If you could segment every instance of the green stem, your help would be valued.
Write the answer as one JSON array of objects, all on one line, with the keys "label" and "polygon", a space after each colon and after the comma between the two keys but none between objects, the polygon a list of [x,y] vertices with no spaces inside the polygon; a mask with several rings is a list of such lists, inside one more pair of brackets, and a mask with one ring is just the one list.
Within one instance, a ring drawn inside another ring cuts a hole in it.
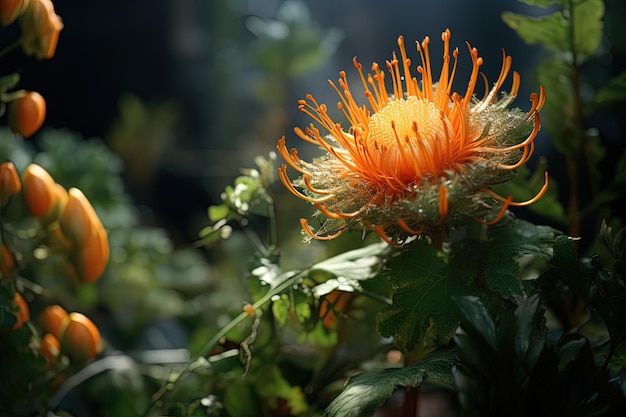
[{"label": "green stem", "polygon": [[[160,389],[153,395],[150,403],[142,416],[147,417],[150,412],[161,399],[166,392],[172,390],[174,384],[178,382],[183,375],[188,371],[190,366],[200,358],[206,356],[219,342],[223,338],[232,330],[245,320],[250,317],[247,312],[243,312],[236,317],[211,338],[200,351],[186,363],[182,370],[175,375],[170,374],[170,376]],[[279,285],[265,295],[251,306],[256,310],[260,308],[274,296],[282,293],[300,280],[307,270],[303,270],[295,273],[293,271],[284,274],[285,280]]]}]

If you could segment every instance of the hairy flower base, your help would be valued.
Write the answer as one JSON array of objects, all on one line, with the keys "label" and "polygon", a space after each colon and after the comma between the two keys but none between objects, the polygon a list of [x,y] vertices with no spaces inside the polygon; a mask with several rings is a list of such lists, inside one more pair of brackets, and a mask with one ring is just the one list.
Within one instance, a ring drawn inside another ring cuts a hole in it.
[{"label": "hairy flower base", "polygon": [[308,162],[299,159],[296,148],[288,152],[284,136],[278,143],[278,150],[289,165],[301,174],[300,178],[290,181],[285,164],[279,170],[281,181],[294,195],[313,204],[323,219],[319,228],[314,232],[305,218],[300,220],[307,237],[323,240],[331,239],[348,230],[373,231],[390,244],[402,244],[411,236],[457,227],[472,219],[488,224],[498,222],[509,207],[531,204],[547,191],[548,179],[533,199],[523,202],[513,202],[513,196],[501,197],[488,188],[492,185],[510,180],[515,176],[515,169],[527,162],[534,150],[534,141],[540,126],[538,113],[545,99],[543,88],[538,94],[531,94],[532,107],[528,113],[506,109],[514,100],[520,83],[519,75],[514,72],[511,92],[498,98],[498,93],[510,70],[511,58],[504,53],[501,73],[493,87],[479,100],[473,95],[482,61],[476,50],[468,45],[473,66],[465,96],[450,92],[459,50],[453,51],[454,64],[450,70],[449,40],[451,33],[447,30],[442,35],[444,46],[444,61],[438,82],[433,81],[427,38],[416,46],[423,64],[416,68],[421,77],[420,83],[412,76],[402,37],[398,40],[402,60],[395,57],[385,64],[391,77],[392,94],[388,93],[384,73],[375,62],[372,66],[373,75],[364,76],[361,65],[354,59],[369,107],[359,106],[354,99],[344,72],[340,73],[339,85],[331,84],[341,98],[337,106],[351,124],[347,132],[329,116],[327,106],[317,103],[311,95],[300,101],[300,109],[331,133],[324,138],[313,124],[304,130],[296,128],[295,132],[301,139],[319,146],[327,155]]}]

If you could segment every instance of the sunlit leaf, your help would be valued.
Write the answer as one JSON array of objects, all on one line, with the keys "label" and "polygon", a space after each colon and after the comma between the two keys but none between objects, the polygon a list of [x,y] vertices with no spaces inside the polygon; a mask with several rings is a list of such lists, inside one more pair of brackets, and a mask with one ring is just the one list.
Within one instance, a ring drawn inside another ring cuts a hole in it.
[{"label": "sunlit leaf", "polygon": [[443,350],[431,353],[418,362],[406,367],[387,369],[365,372],[350,378],[346,383],[346,387],[340,395],[329,405],[324,414],[325,417],[365,417],[372,416],[376,410],[398,387],[416,387],[426,379],[434,382],[446,385],[452,385],[451,369],[456,357],[455,352],[451,350]]},{"label": "sunlit leaf", "polygon": [[604,13],[604,4],[602,0],[586,0],[567,3],[572,5],[572,9],[567,9],[563,11],[557,11],[549,15],[538,17],[530,17],[523,15],[509,12],[505,12],[502,17],[505,23],[515,30],[524,41],[530,44],[538,44],[559,51],[576,53],[578,65],[596,51],[602,38],[603,25],[602,20]]},{"label": "sunlit leaf", "polygon": [[318,282],[324,281],[312,289],[317,298],[337,289],[342,291],[353,292],[361,289],[361,281],[368,280],[378,275],[382,269],[383,263],[383,257],[390,252],[389,245],[382,243],[377,243],[365,247],[350,251],[344,253],[321,262],[314,265],[309,272],[309,276],[313,278]]}]

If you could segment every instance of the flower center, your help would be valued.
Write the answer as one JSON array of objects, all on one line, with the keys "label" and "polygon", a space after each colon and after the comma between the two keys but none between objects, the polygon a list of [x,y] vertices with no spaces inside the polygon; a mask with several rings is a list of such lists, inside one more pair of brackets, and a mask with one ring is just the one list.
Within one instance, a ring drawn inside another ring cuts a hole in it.
[{"label": "flower center", "polygon": [[[438,109],[433,102],[426,99],[420,99],[414,96],[410,96],[405,99],[396,99],[390,102],[383,108],[370,117],[369,130],[370,141],[377,141],[380,145],[391,146],[396,144],[396,133],[402,140],[406,137],[410,138],[412,142],[418,139],[429,142],[446,139],[446,132],[452,132],[452,127],[448,117]],[[391,124],[395,122],[395,133]]]},{"label": "flower center", "polygon": [[445,169],[455,161],[450,161],[451,154],[450,149],[452,139],[450,135],[454,130],[448,117],[430,100],[410,96],[405,99],[396,99],[391,101],[384,107],[370,117],[368,126],[369,134],[368,140],[370,144],[377,143],[383,151],[382,157],[393,163],[396,177],[406,183],[420,180],[427,175],[437,174],[440,170]]}]

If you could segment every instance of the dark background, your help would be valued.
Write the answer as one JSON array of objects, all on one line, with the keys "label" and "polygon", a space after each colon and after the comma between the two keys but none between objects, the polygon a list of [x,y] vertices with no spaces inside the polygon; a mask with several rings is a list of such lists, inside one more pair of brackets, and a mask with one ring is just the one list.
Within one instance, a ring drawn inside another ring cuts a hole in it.
[{"label": "dark background", "polygon": [[[290,135],[294,126],[301,126],[308,122],[296,109],[298,99],[311,92],[322,102],[333,103],[337,99],[325,80],[336,79],[340,69],[351,70],[351,58],[356,55],[362,63],[387,60],[396,47],[397,36],[402,33],[407,40],[420,40],[428,34],[432,39],[432,52],[440,48],[439,35],[446,28],[452,29],[452,44],[461,51],[456,89],[464,89],[469,60],[464,43],[469,40],[486,60],[482,69],[492,82],[500,71],[502,47],[513,56],[513,67],[522,75],[522,86],[516,105],[527,110],[529,92],[538,90],[531,71],[543,52],[541,47],[525,45],[502,21],[501,12],[546,13],[514,0],[465,1],[337,0],[306,0],[312,21],[322,30],[339,29],[344,37],[336,52],[320,66],[288,82],[289,88],[282,106],[283,113],[272,111],[252,93],[263,75],[252,57],[256,38],[246,27],[246,18],[254,15],[266,19],[273,18],[282,2],[277,0],[92,0],[87,2],[57,0],[53,2],[64,23],[55,58],[40,62],[25,56],[18,50],[11,54],[9,67],[22,75],[21,87],[41,92],[49,104],[45,127],[70,129],[88,137],[94,136],[108,139],[114,122],[120,115],[120,98],[130,92],[148,106],[168,102],[176,108],[175,127],[169,131],[165,149],[157,159],[149,180],[129,180],[130,191],[141,204],[151,207],[158,222],[171,229],[180,231],[180,239],[194,238],[199,223],[189,220],[203,218],[208,205],[218,203],[221,190],[239,173],[240,166],[253,166],[253,156],[273,151],[280,134]],[[624,39],[620,19],[626,15],[622,1],[608,0],[606,26],[613,39]],[[618,114],[597,120],[604,134],[619,146],[623,146],[623,135]],[[604,78],[625,68],[624,55],[602,55],[606,67]],[[537,141],[536,154],[551,154],[546,138]],[[277,120],[269,134],[258,119]],[[604,48],[623,52],[626,48],[622,45],[605,43]],[[145,163],[126,157],[126,165]]]}]

